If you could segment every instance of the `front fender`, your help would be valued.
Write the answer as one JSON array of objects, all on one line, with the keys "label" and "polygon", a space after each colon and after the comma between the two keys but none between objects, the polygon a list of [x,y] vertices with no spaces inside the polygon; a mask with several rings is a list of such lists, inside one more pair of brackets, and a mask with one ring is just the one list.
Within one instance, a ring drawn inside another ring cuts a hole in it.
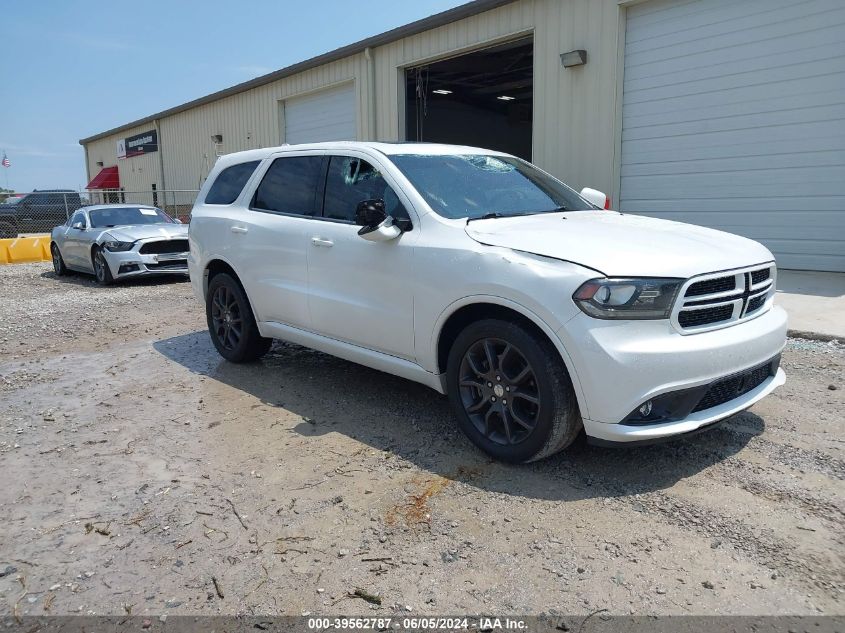
[{"label": "front fender", "polygon": [[[586,400],[577,370],[571,357],[553,328],[543,319],[533,311],[518,303],[506,298],[494,295],[484,294],[479,294],[465,297],[453,302],[443,310],[436,320],[431,335],[427,358],[423,360],[424,366],[427,370],[445,374],[445,368],[437,367],[438,350],[441,334],[445,325],[450,317],[462,308],[470,305],[487,303],[501,306],[514,311],[526,318],[539,328],[551,342],[559,354],[570,376],[575,393],[582,416],[589,417]],[[426,367],[430,362],[431,368]]]}]

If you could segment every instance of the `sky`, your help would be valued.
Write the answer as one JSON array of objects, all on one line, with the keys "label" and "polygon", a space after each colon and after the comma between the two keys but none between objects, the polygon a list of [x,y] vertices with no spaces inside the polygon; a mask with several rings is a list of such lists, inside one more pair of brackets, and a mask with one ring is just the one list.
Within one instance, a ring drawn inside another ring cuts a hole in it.
[{"label": "sky", "polygon": [[19,191],[62,188],[83,188],[87,183],[80,139],[154,113],[461,4],[468,0],[278,0],[274,1],[160,0],[99,2],[75,0],[3,2],[2,55],[0,59],[0,153],[6,152],[12,167],[0,169],[0,186]]}]

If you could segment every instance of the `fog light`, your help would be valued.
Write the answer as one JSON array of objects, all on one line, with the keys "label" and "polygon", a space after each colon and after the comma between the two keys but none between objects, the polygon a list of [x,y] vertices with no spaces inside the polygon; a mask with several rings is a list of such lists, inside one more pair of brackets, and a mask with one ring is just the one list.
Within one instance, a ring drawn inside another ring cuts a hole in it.
[{"label": "fog light", "polygon": [[652,401],[650,400],[645,403],[639,407],[638,411],[643,418],[647,418],[651,414],[653,407]]}]

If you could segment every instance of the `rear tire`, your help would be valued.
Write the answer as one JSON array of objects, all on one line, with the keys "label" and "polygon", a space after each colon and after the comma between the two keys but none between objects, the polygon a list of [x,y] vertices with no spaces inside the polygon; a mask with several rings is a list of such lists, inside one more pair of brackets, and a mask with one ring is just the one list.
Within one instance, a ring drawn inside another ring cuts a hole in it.
[{"label": "rear tire", "polygon": [[212,278],[209,284],[206,302],[206,311],[208,328],[213,344],[222,357],[233,363],[243,363],[257,360],[266,354],[272,346],[273,339],[262,337],[257,327],[254,316],[244,291],[236,280],[226,273],[219,273]]},{"label": "rear tire", "polygon": [[102,286],[106,286],[111,285],[114,281],[113,276],[104,255],[102,247],[96,245],[92,250],[92,264],[97,282]]},{"label": "rear tire", "polygon": [[564,449],[576,439],[582,428],[582,424],[571,381],[559,353],[548,340],[511,321],[488,319],[471,324],[459,334],[450,351],[447,368],[447,385],[449,397],[461,428],[473,443],[496,459],[507,462],[522,463],[540,460]]},{"label": "rear tire", "polygon": [[51,246],[51,253],[55,276],[64,276],[68,274],[68,270],[64,262],[57,244],[53,243]]}]

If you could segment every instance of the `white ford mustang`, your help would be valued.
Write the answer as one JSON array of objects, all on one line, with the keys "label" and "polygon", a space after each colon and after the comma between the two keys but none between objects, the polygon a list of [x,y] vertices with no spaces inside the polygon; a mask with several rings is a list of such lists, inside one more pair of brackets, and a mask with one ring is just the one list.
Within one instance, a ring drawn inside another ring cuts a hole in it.
[{"label": "white ford mustang", "polygon": [[150,275],[187,275],[188,227],[175,220],[159,208],[130,204],[112,204],[86,207],[75,212],[66,223],[53,229],[51,237],[51,253],[56,275],[65,275],[69,269],[94,274],[101,285],[108,285],[118,279]]}]

